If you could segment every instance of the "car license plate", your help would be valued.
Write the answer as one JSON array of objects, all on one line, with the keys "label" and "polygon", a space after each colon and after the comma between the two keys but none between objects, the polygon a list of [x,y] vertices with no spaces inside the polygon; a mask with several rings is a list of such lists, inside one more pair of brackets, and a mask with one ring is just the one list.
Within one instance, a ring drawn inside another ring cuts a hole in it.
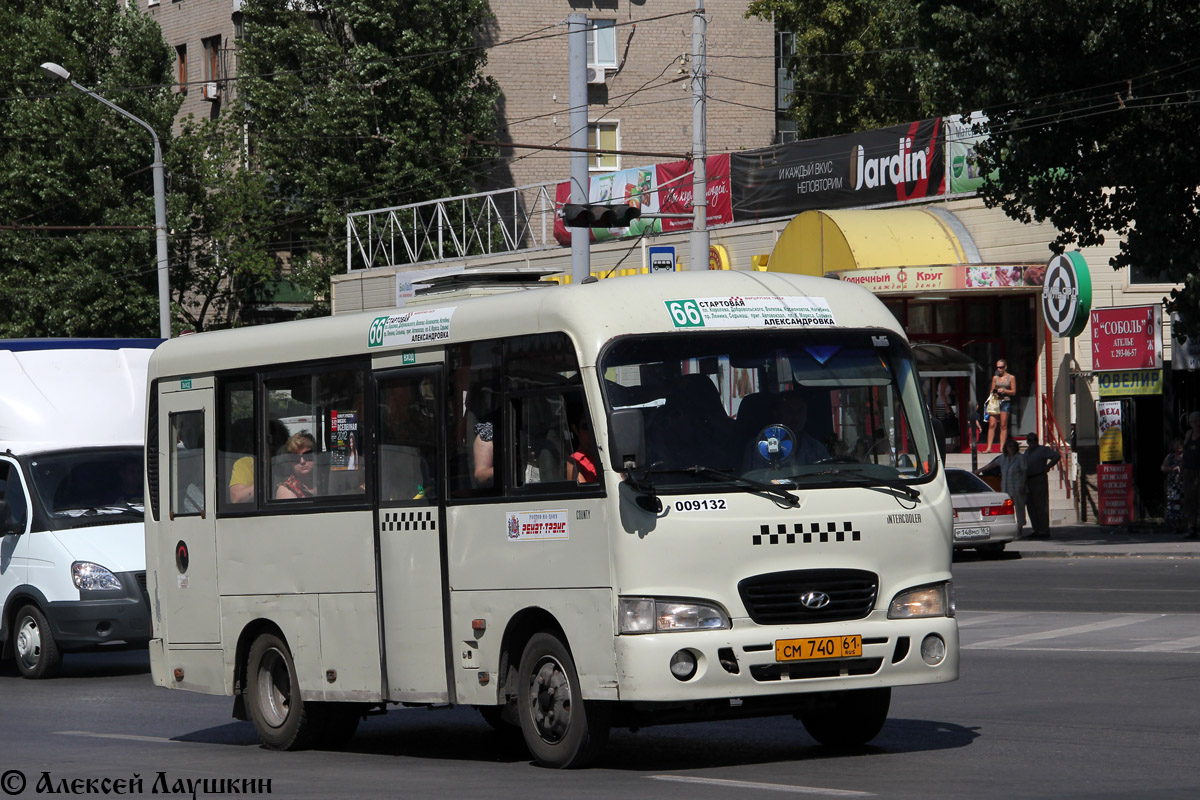
[{"label": "car license plate", "polygon": [[990,526],[973,527],[955,528],[954,533],[955,540],[966,540],[985,539],[990,538]]},{"label": "car license plate", "polygon": [[845,658],[862,657],[862,635],[847,635],[843,636],[776,640],[775,645],[776,661],[781,662],[832,658]]}]

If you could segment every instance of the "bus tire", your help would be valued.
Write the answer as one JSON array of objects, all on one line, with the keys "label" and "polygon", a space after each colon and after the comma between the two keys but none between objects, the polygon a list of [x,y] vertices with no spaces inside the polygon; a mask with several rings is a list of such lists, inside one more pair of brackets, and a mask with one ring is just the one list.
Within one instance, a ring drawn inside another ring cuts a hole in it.
[{"label": "bus tire", "polygon": [[61,664],[62,655],[54,639],[48,621],[42,612],[34,604],[21,607],[14,620],[15,633],[13,652],[18,669],[22,676],[29,679],[52,678],[58,671]]},{"label": "bus tire", "polygon": [[866,744],[877,736],[886,721],[890,704],[891,687],[873,688],[832,692],[827,695],[825,702],[798,715],[808,733],[821,744],[829,746],[854,746]]},{"label": "bus tire", "polygon": [[256,638],[250,649],[248,659],[246,702],[250,717],[264,746],[273,750],[302,750],[313,742],[314,728],[309,709],[301,698],[294,662],[284,641],[274,634],[264,633]]},{"label": "bus tire", "polygon": [[557,636],[546,633],[537,633],[529,640],[522,655],[518,677],[518,712],[520,727],[526,744],[533,758],[543,766],[561,769],[585,766],[595,760],[606,746],[609,732],[609,713],[604,703],[583,700],[576,670],[571,654]]}]

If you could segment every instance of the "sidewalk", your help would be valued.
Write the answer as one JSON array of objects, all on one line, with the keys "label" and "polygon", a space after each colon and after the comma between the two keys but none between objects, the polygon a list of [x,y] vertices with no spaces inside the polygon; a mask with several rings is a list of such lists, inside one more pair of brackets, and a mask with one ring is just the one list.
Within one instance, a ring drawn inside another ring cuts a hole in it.
[{"label": "sidewalk", "polygon": [[1186,539],[1168,527],[1149,521],[1120,526],[1102,526],[1094,523],[1066,524],[1051,527],[1049,540],[1023,539],[1007,544],[1006,552],[1019,553],[1022,558],[1041,557],[1136,557],[1159,558],[1200,558],[1200,539]]}]

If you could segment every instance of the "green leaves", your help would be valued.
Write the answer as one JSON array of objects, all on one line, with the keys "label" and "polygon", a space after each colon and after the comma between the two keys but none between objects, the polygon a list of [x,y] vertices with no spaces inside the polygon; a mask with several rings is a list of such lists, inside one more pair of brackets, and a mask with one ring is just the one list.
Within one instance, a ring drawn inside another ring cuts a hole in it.
[{"label": "green leaves", "polygon": [[[152,139],[142,128],[38,69],[44,60],[62,64],[80,84],[94,89],[153,126],[166,141],[177,103],[165,88],[138,88],[168,83],[171,56],[155,24],[136,12],[118,9],[117,0],[65,0],[51,5],[15,0],[6,7],[6,23],[0,35],[0,225],[47,226],[153,226]],[[35,336],[153,336],[158,332],[154,231],[104,230],[64,231],[0,229],[0,337]]]}]

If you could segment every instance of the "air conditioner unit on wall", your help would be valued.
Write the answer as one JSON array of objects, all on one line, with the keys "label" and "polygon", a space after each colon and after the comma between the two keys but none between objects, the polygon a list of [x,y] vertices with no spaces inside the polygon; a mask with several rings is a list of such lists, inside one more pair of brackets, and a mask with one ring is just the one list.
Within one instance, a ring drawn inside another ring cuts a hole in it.
[{"label": "air conditioner unit on wall", "polygon": [[213,101],[218,100],[220,95],[220,90],[217,82],[206,82],[201,84],[201,95],[204,100]]},{"label": "air conditioner unit on wall", "polygon": [[591,66],[587,66],[587,84],[605,84],[607,76],[607,70],[605,67]]}]

